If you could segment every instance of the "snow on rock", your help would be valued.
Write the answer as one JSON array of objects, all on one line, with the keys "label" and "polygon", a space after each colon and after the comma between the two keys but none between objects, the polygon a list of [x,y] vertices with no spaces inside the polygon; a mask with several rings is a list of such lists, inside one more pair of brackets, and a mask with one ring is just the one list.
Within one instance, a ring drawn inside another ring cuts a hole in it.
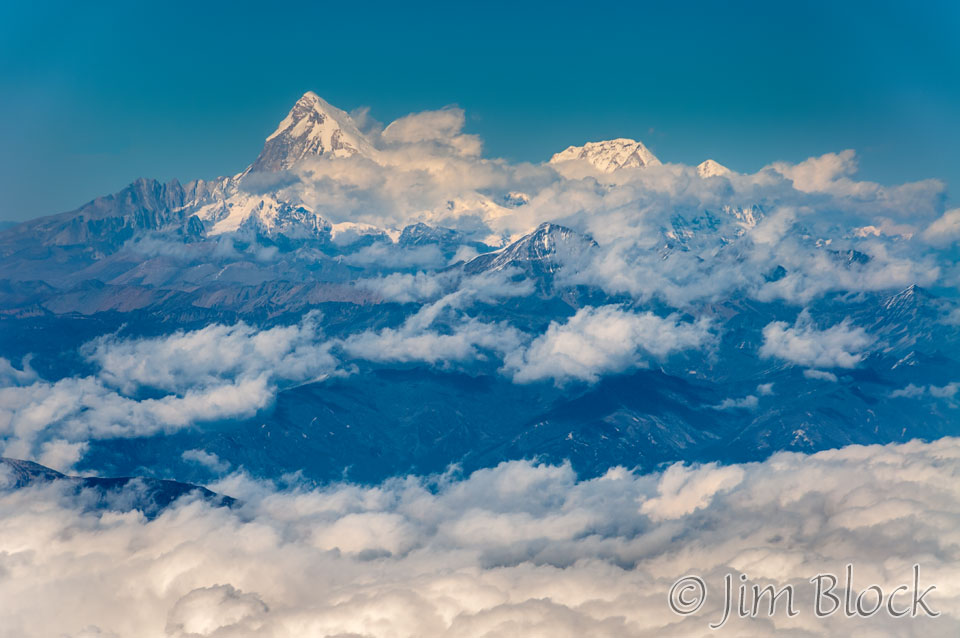
[{"label": "snow on rock", "polygon": [[589,142],[582,146],[571,146],[551,158],[549,163],[554,164],[576,160],[585,160],[601,171],[609,173],[621,168],[631,168],[656,166],[661,164],[660,160],[641,142],[625,138],[596,142]]},{"label": "snow on rock", "polygon": [[711,177],[723,177],[731,175],[733,172],[726,167],[712,159],[708,159],[697,166],[697,172],[700,177],[705,179]]},{"label": "snow on rock", "polygon": [[736,224],[745,231],[755,227],[765,216],[761,208],[755,206],[739,207],[724,206],[723,211],[736,220]]},{"label": "snow on rock", "polygon": [[465,265],[465,272],[472,274],[482,272],[501,271],[511,267],[518,267],[522,270],[527,270],[531,264],[537,264],[536,271],[554,273],[565,264],[583,260],[598,245],[592,239],[567,227],[552,223],[544,223],[531,233],[522,237],[499,251],[481,255]]},{"label": "snow on rock", "polygon": [[255,161],[244,173],[285,170],[306,157],[325,155],[337,157],[348,157],[356,155],[371,157],[376,154],[373,146],[358,129],[351,117],[345,112],[334,107],[309,90],[297,102],[275,131],[266,139],[263,149]]},{"label": "snow on rock", "polygon": [[270,195],[254,195],[240,192],[222,201],[201,207],[196,213],[197,217],[207,225],[209,236],[235,232],[245,229],[251,229],[268,236],[282,234],[291,237],[312,237],[330,234],[331,226],[327,221],[306,206],[281,201]]}]

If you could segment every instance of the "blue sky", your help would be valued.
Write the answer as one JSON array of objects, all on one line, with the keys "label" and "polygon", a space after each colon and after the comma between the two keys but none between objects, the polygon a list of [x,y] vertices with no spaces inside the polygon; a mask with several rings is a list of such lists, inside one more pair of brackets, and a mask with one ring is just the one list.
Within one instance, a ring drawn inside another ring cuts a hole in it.
[{"label": "blue sky", "polygon": [[374,118],[385,122],[409,112],[457,104],[467,111],[467,129],[485,139],[486,155],[539,162],[570,144],[621,136],[641,139],[664,161],[696,163],[708,157],[745,172],[778,159],[792,160],[853,147],[860,155],[861,177],[887,183],[935,177],[947,181],[953,202],[960,184],[960,37],[960,3],[821,2],[785,3],[545,3],[305,3],[283,6],[240,2],[136,3],[0,3],[0,220],[23,219],[70,209],[100,194],[114,192],[138,176],[187,179],[234,173],[254,159],[264,139],[303,91],[312,90],[345,110],[368,105]]}]

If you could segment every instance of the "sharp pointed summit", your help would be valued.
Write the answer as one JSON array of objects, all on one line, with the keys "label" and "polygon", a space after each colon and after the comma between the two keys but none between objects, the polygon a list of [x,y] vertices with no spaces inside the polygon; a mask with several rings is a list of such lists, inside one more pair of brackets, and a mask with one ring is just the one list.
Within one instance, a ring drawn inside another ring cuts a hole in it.
[{"label": "sharp pointed summit", "polygon": [[255,161],[244,173],[285,170],[306,157],[328,155],[336,157],[348,157],[356,155],[372,156],[374,152],[372,145],[358,129],[351,117],[345,112],[332,106],[312,91],[308,91],[296,103],[274,132],[266,139],[263,149]]},{"label": "sharp pointed summit", "polygon": [[719,176],[721,177],[731,175],[733,171],[712,159],[708,159],[697,166],[697,172],[700,177],[705,179],[711,177]]},{"label": "sharp pointed summit", "polygon": [[596,242],[589,237],[565,226],[553,223],[543,223],[534,231],[520,238],[499,251],[485,254],[478,257],[466,264],[465,271],[472,274],[493,271],[501,271],[514,266],[534,278],[539,278],[545,273],[552,274],[558,271],[563,265],[579,261],[597,246]]},{"label": "sharp pointed summit", "polygon": [[600,170],[608,173],[621,168],[631,168],[656,166],[661,164],[660,160],[641,142],[625,138],[619,138],[597,142],[589,142],[582,146],[571,146],[561,152],[554,155],[550,160],[551,164],[574,160],[585,160]]}]

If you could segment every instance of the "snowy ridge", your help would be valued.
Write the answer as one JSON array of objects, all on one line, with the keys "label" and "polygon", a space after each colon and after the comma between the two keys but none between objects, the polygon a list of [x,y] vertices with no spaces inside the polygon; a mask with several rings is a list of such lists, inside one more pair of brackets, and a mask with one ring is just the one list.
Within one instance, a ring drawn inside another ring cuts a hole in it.
[{"label": "snowy ridge", "polygon": [[208,228],[207,235],[211,236],[240,231],[245,228],[258,231],[268,236],[283,234],[289,237],[308,237],[329,234],[332,226],[308,207],[281,201],[270,195],[253,195],[245,193],[238,193],[227,199],[203,206],[197,210],[196,215]]},{"label": "snowy ridge", "polygon": [[518,267],[522,270],[528,270],[529,265],[536,264],[535,269],[542,273],[554,273],[565,264],[576,262],[588,255],[597,245],[592,239],[567,227],[552,223],[543,223],[534,231],[498,251],[479,256],[466,265],[465,270],[469,273],[500,271],[510,267]]},{"label": "snowy ridge", "polygon": [[625,138],[618,138],[611,140],[596,142],[589,142],[582,146],[571,146],[563,151],[552,156],[549,163],[554,164],[576,160],[585,160],[601,171],[609,173],[621,168],[638,168],[661,165],[660,160],[641,142]]}]

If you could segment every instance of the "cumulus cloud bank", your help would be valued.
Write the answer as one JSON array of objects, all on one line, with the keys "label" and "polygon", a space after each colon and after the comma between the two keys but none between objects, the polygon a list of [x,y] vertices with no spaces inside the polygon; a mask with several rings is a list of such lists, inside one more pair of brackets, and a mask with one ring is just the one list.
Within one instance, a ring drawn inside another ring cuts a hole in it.
[{"label": "cumulus cloud bank", "polygon": [[[298,324],[260,330],[242,322],[231,326],[215,324],[199,330],[146,339],[99,338],[82,348],[88,360],[100,369],[95,375],[50,381],[38,378],[27,366],[19,372],[4,359],[0,368],[13,370],[9,384],[0,388],[0,435],[4,440],[3,455],[19,458],[35,458],[44,463],[66,470],[80,458],[89,439],[144,436],[160,432],[171,432],[201,422],[250,416],[271,402],[282,384],[315,381],[338,372],[338,361],[330,352],[332,344],[322,339],[318,315],[310,313]],[[158,396],[141,396],[140,390],[160,391]]]},{"label": "cumulus cloud bank", "polygon": [[99,377],[107,384],[129,393],[143,386],[178,392],[220,384],[225,377],[257,377],[267,374],[279,379],[301,380],[323,375],[337,364],[328,352],[329,347],[318,343],[322,338],[319,313],[307,313],[299,323],[262,330],[242,322],[230,326],[215,324],[190,332],[179,331],[162,337],[147,339],[120,339],[113,335],[96,339],[84,348],[88,359],[100,367]]},{"label": "cumulus cloud bank", "polygon": [[369,330],[349,336],[340,343],[347,356],[378,362],[408,362],[415,361],[437,364],[483,360],[486,350],[502,357],[518,348],[527,336],[505,322],[486,322],[464,315],[461,311],[479,302],[492,302],[499,299],[529,295],[533,286],[528,280],[514,281],[510,279],[511,271],[500,271],[458,279],[444,273],[432,274],[418,273],[414,275],[395,274],[367,281],[367,285],[393,300],[404,301],[431,296],[444,289],[450,290],[437,299],[424,304],[397,328],[386,328],[377,331]]},{"label": "cumulus cloud bank", "polygon": [[875,341],[863,328],[851,326],[848,320],[820,331],[815,327],[809,315],[803,312],[792,327],[785,322],[772,322],[763,329],[764,342],[760,350],[761,356],[779,358],[795,364],[817,368],[854,368],[864,357],[864,351]]},{"label": "cumulus cloud bank", "polygon": [[505,323],[491,323],[470,319],[463,320],[445,332],[430,329],[428,324],[424,324],[422,311],[413,316],[397,329],[387,328],[374,332],[366,332],[348,337],[343,343],[343,348],[350,356],[371,361],[390,362],[404,362],[419,361],[432,364],[471,361],[482,358],[482,350],[489,350],[503,355],[517,347],[521,341],[521,333]]},{"label": "cumulus cloud bank", "polygon": [[[81,353],[97,372],[53,381],[40,378],[25,359],[21,370],[0,358],[0,438],[5,456],[33,459],[66,471],[81,459],[90,440],[169,433],[198,424],[250,417],[271,404],[284,387],[352,373],[355,361],[427,364],[440,367],[492,363],[491,373],[497,370],[519,383],[548,379],[560,384],[573,380],[595,383],[602,375],[620,372],[681,350],[700,347],[712,337],[708,320],[683,321],[674,315],[662,318],[650,312],[636,313],[613,306],[583,308],[565,323],[553,322],[543,335],[530,335],[504,321],[482,321],[466,312],[475,305],[532,293],[530,280],[514,280],[511,269],[462,278],[441,274],[393,275],[370,281],[375,289],[398,300],[444,293],[422,305],[397,326],[359,332],[332,339],[322,335],[320,315],[311,311],[295,324],[262,329],[242,322],[151,338],[100,337],[82,346]],[[193,452],[187,460],[218,468],[217,462]]]},{"label": "cumulus cloud bank", "polygon": [[[578,481],[570,467],[511,462],[458,479],[454,475],[397,478],[371,488],[341,483],[320,489],[283,489],[235,473],[212,487],[242,499],[234,510],[187,499],[150,521],[138,513],[84,513],[50,486],[0,493],[1,594],[5,610],[0,636],[266,637],[347,636],[378,638],[489,636],[635,637],[719,635],[707,626],[721,618],[723,576],[745,574],[751,584],[795,585],[799,615],[731,619],[719,636],[954,636],[960,627],[960,440],[949,438],[930,443],[845,448],[809,456],[783,453],[761,463],[727,466],[673,465],[661,474],[637,475],[616,467],[597,479]],[[926,600],[941,617],[893,620],[883,613],[867,620],[813,616],[811,578],[820,573],[842,574],[846,563],[854,564],[857,588],[874,582],[889,591],[912,578],[912,565],[920,564],[922,584],[938,586]],[[669,611],[666,594],[677,578],[690,574],[702,576],[710,592],[700,612],[683,618]]]},{"label": "cumulus cloud bank", "polygon": [[512,352],[505,358],[505,368],[516,382],[524,383],[551,378],[558,384],[574,380],[594,383],[604,374],[619,372],[643,364],[645,357],[662,358],[676,351],[699,347],[711,337],[709,321],[683,322],[676,316],[662,318],[650,312],[636,313],[625,310],[615,305],[582,308],[565,323],[551,322],[545,334],[538,337],[526,348]]}]

